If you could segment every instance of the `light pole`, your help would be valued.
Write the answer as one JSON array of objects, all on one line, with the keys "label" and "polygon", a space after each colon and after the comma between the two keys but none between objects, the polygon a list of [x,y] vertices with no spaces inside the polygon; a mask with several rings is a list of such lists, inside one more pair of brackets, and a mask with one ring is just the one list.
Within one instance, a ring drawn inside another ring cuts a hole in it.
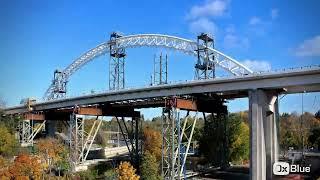
[{"label": "light pole", "polygon": [[302,142],[302,160],[304,160],[304,136],[303,123],[304,107],[304,96],[305,90],[302,94],[302,100],[301,98],[302,102],[301,114],[300,123],[301,134]]}]

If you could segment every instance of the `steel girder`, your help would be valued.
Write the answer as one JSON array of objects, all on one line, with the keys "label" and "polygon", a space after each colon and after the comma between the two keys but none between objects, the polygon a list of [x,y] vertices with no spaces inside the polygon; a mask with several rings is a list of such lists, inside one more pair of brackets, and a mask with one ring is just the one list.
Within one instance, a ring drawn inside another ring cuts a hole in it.
[{"label": "steel girder", "polygon": [[[123,36],[117,39],[117,48],[127,48],[150,47],[159,47],[171,49],[175,50],[180,51],[186,54],[195,56],[197,55],[196,51],[198,47],[196,42],[189,40],[173,36],[157,34],[138,34],[136,35]],[[67,82],[70,76],[83,66],[92,60],[100,56],[110,52],[110,41],[105,42],[86,52],[76,59],[66,68],[61,72],[64,76],[64,82]],[[241,64],[241,63],[217,50],[212,48],[208,48],[209,53],[214,55],[214,58],[213,62],[218,66],[224,69],[232,74],[236,76],[240,76],[253,73],[250,69]],[[44,95],[44,100],[50,100],[55,87],[52,83],[47,90]]]}]

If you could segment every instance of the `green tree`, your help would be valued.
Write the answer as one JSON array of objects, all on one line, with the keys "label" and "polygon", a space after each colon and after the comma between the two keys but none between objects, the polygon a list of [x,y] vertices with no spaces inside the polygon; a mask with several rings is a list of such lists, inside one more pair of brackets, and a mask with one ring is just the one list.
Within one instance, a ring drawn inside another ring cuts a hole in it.
[{"label": "green tree", "polygon": [[279,142],[281,149],[286,150],[288,150],[289,147],[299,148],[299,143],[300,145],[299,139],[300,141],[300,135],[298,130],[300,130],[300,124],[298,115],[295,113],[287,114],[289,113],[283,113],[280,117],[279,123],[280,125],[279,131],[280,133]]},{"label": "green tree", "polygon": [[89,170],[78,172],[76,175],[77,179],[92,180],[93,180],[97,179],[98,175],[97,171],[93,169],[89,169]]},{"label": "green tree", "polygon": [[203,129],[201,138],[200,139],[200,153],[205,157],[209,164],[210,163],[217,166],[227,166],[227,161],[232,161],[237,163],[249,159],[249,127],[247,123],[245,118],[247,117],[245,113],[230,113],[227,117],[221,116],[214,116],[210,115],[206,117],[207,121]]},{"label": "green tree", "polygon": [[150,152],[146,151],[143,156],[142,161],[141,168],[140,166],[141,172],[141,179],[144,180],[160,180],[161,178],[161,176],[159,174],[159,163],[158,163],[156,158],[155,155],[151,154]]},{"label": "green tree", "polygon": [[313,129],[315,129],[320,128],[320,119],[318,119],[312,114],[308,112],[306,112],[302,115],[298,115],[298,114],[294,112],[290,114],[288,113],[283,113],[280,117],[280,130],[279,128],[280,134],[279,141],[280,147],[283,151],[287,151],[289,147],[292,147],[296,149],[301,149],[303,144],[304,144],[305,147],[314,145],[314,143],[310,141],[310,138],[309,138],[312,133]]},{"label": "green tree", "polygon": [[117,173],[115,169],[110,169],[104,172],[104,174],[105,178],[109,179],[112,180],[110,179],[114,180],[112,179],[117,179]]},{"label": "green tree", "polygon": [[0,109],[0,124],[3,124],[8,130],[11,134],[14,134],[16,131],[17,126],[18,128],[18,122],[19,124],[20,117],[16,116],[9,116],[4,114],[3,110]]},{"label": "green tree", "polygon": [[248,160],[249,158],[249,127],[246,123],[242,122],[240,122],[240,126],[238,123],[237,126],[233,129],[234,131],[233,132],[229,134],[230,148],[230,152],[229,159],[233,162],[239,163],[240,162],[242,164],[244,160]]},{"label": "green tree", "polygon": [[316,145],[319,151],[320,149],[320,128],[316,128],[312,130],[310,136],[308,137],[308,141],[309,141],[311,145]]},{"label": "green tree", "polygon": [[14,155],[18,146],[18,144],[13,134],[10,133],[7,128],[4,124],[0,123],[0,155],[5,156],[9,156]]},{"label": "green tree", "polygon": [[208,162],[209,163],[216,166],[224,166],[226,163],[226,158],[227,152],[225,151],[226,149],[226,138],[224,130],[224,128],[221,123],[225,121],[224,117],[220,116],[214,116],[210,115],[206,117],[207,120],[204,126],[203,130],[201,134],[202,134],[200,141],[200,153],[205,157]]}]

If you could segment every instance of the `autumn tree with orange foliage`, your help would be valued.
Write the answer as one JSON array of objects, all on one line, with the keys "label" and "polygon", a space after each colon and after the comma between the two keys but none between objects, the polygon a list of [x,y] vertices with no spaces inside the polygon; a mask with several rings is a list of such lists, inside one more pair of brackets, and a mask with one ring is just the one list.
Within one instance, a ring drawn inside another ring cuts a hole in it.
[{"label": "autumn tree with orange foliage", "polygon": [[135,174],[136,170],[129,162],[121,162],[119,166],[116,170],[116,171],[118,174],[118,179],[121,180],[139,180],[140,178],[139,176]]},{"label": "autumn tree with orange foliage", "polygon": [[9,164],[9,163],[7,159],[0,155],[0,178],[1,180],[4,179],[10,179],[9,176],[10,178],[9,170],[8,172]]},{"label": "autumn tree with orange foliage", "polygon": [[144,149],[145,153],[147,151],[155,156],[158,161],[162,160],[161,159],[162,143],[162,137],[160,132],[153,129],[149,127],[146,127],[143,132],[144,145]]},{"label": "autumn tree with orange foliage", "polygon": [[36,147],[39,155],[46,163],[48,169],[50,167],[48,166],[54,165],[60,161],[65,159],[67,158],[66,151],[62,143],[60,143],[57,139],[51,138],[47,138],[45,139],[41,139],[37,142]]},{"label": "autumn tree with orange foliage", "polygon": [[5,174],[7,175],[5,176],[16,179],[35,179],[37,180],[41,178],[42,170],[41,162],[40,158],[36,156],[32,156],[27,154],[21,154],[15,158],[14,162],[9,168],[9,172]]}]

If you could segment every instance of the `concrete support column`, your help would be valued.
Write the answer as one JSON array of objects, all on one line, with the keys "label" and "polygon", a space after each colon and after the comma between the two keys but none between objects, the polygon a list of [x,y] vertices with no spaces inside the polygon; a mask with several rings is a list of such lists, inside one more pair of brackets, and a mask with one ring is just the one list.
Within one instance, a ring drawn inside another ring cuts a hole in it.
[{"label": "concrete support column", "polygon": [[272,94],[267,94],[266,97],[266,103],[267,103],[264,111],[264,115],[265,119],[264,120],[266,147],[266,177],[268,180],[273,178],[273,163],[277,161],[278,161],[278,135],[277,131],[278,117],[278,105],[277,101],[278,97],[276,95]]},{"label": "concrete support column", "polygon": [[277,97],[276,93],[272,92],[267,92],[263,90],[257,89],[259,90],[251,90],[249,93],[249,109],[250,131],[250,178],[253,180],[257,180],[272,179],[273,175],[272,171],[273,163],[277,161],[278,153],[278,127],[278,108]]},{"label": "concrete support column", "polygon": [[264,135],[263,110],[263,103],[265,99],[264,96],[264,92],[260,90],[253,90],[249,92],[249,110],[250,132],[250,179],[253,180],[265,180],[266,178],[266,162],[265,141]]},{"label": "concrete support column", "polygon": [[46,131],[48,137],[54,137],[55,135],[57,123],[56,122],[58,121],[52,120],[47,120],[45,125]]}]

